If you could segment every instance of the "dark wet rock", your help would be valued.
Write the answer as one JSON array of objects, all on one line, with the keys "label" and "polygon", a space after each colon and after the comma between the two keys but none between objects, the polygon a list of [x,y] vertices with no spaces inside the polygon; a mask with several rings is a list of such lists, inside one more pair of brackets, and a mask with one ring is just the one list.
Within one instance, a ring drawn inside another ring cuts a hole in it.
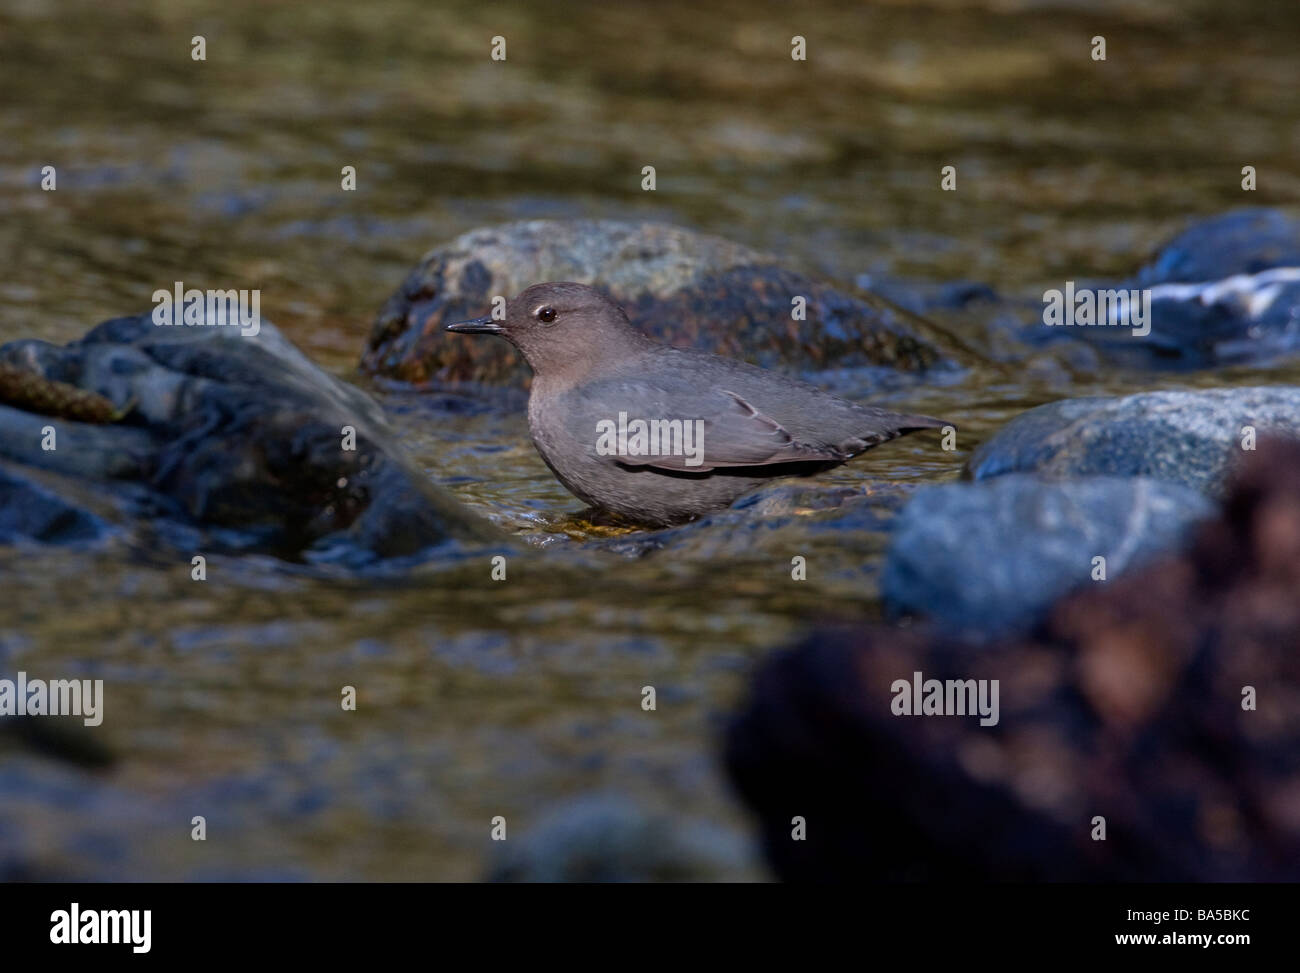
[{"label": "dark wet rock", "polygon": [[[933,326],[869,294],[847,294],[781,266],[776,260],[725,240],[666,225],[601,221],[537,221],[476,230],[430,252],[380,311],[361,364],[373,373],[413,383],[475,382],[524,386],[528,372],[515,352],[504,343],[463,341],[442,332],[446,324],[490,313],[493,295],[509,298],[538,282],[564,280],[597,286],[624,307],[634,324],[653,337],[681,347],[691,347],[792,371],[881,366],[914,372],[942,360]],[[791,320],[792,298],[807,298],[807,320]]]},{"label": "dark wet rock", "polygon": [[881,593],[890,615],[925,615],[952,633],[975,639],[1028,627],[1040,619],[1054,600],[1073,589],[1093,582],[1094,557],[1103,556],[1108,579],[1178,545],[1192,524],[1212,514],[1213,506],[1195,491],[1178,485],[1145,478],[1092,477],[1055,483],[1027,475],[1009,475],[983,483],[942,484],[918,491],[896,520],[881,582]]},{"label": "dark wet rock", "polygon": [[61,544],[91,541],[101,537],[109,526],[92,513],[69,502],[37,484],[26,480],[19,474],[10,474],[0,467],[0,543],[10,544],[24,539]]},{"label": "dark wet rock", "polygon": [[1169,283],[1150,286],[1150,334],[1140,335],[1125,327],[1099,326],[1049,330],[1073,330],[1098,345],[1109,357],[1128,362],[1144,360],[1183,367],[1201,367],[1263,361],[1295,352],[1300,346],[1300,265],[1193,283]]},{"label": "dark wet rock", "polygon": [[[10,750],[35,753],[50,759],[89,769],[109,768],[116,760],[116,755],[100,735],[97,727],[87,727],[83,716],[19,715],[10,713],[0,717],[0,762],[11,758]],[[4,638],[0,636],[0,678],[14,680],[17,668],[12,653]],[[0,863],[0,876],[4,875],[4,867]],[[0,860],[4,851],[0,846]]]},{"label": "dark wet rock", "polygon": [[1132,362],[1142,360],[1188,368],[1264,360],[1300,350],[1300,221],[1274,210],[1254,209],[1230,212],[1194,224],[1163,247],[1154,260],[1131,280],[1098,288],[1151,289],[1151,332],[1144,336],[1135,335],[1130,328],[1111,326],[1048,328],[1038,324],[1042,331],[1074,331],[1076,336],[1098,343],[1109,356]]},{"label": "dark wet rock", "polygon": [[1213,497],[1221,496],[1231,466],[1245,455],[1243,428],[1252,426],[1257,438],[1269,432],[1300,436],[1300,386],[1272,386],[1201,390],[1179,390],[1145,393],[1119,398],[1087,398],[1063,400],[1035,408],[1010,421],[974,453],[966,470],[977,481],[1016,472],[1032,472],[1051,478],[1087,476],[1146,476],[1181,484]]},{"label": "dark wet rock", "polygon": [[[29,716],[9,715],[0,720],[0,745],[8,743],[51,759],[90,769],[103,769],[112,766],[117,759],[115,754],[95,732],[85,726],[82,717]],[[12,673],[6,673],[6,678],[12,678]]]},{"label": "dark wet rock", "polygon": [[650,811],[627,799],[609,795],[587,795],[552,808],[532,828],[499,844],[487,877],[490,882],[630,882],[727,881],[743,876],[748,866],[749,844],[744,837],[701,821],[684,820],[674,815]]},{"label": "dark wet rock", "polygon": [[[0,363],[107,399],[121,418],[108,424],[94,424],[0,405],[0,456],[8,461],[0,478],[0,533],[57,541],[82,537],[98,526],[83,502],[49,494],[53,484],[94,484],[96,494],[112,498],[120,521],[146,522],[165,543],[169,534],[178,547],[207,542],[214,549],[260,550],[285,556],[359,563],[377,557],[403,556],[457,540],[493,542],[497,534],[404,461],[380,409],[368,396],[322,372],[266,322],[254,337],[227,326],[157,327],[147,315],[108,320],[65,348],[27,339],[0,347]],[[344,426],[356,429],[355,450],[344,449]],[[54,430],[56,449],[43,449],[49,428]]]},{"label": "dark wet rock", "polygon": [[[764,664],[727,735],[726,762],[735,787],[760,817],[766,853],[780,877],[791,880],[1300,881],[1300,598],[1300,445],[1272,443],[1250,457],[1219,517],[1202,526],[1187,553],[1166,558],[1108,584],[1092,586],[1059,602],[1037,637],[996,642],[979,650],[926,631],[883,628],[817,634]],[[976,716],[894,716],[892,684],[919,671],[927,679],[999,679],[999,721],[983,727]],[[791,840],[793,816],[806,818],[806,841]],[[1093,840],[1094,817],[1105,818],[1106,841]],[[1247,686],[1257,694],[1254,708],[1242,708]]]}]

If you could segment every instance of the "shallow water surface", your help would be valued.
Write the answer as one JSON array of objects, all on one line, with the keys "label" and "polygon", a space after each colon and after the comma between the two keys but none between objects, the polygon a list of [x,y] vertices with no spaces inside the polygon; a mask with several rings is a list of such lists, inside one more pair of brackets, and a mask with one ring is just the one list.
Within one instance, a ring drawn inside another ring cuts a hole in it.
[{"label": "shallow water surface", "polygon": [[[354,369],[375,311],[425,250],[475,226],[528,217],[656,219],[726,236],[851,287],[855,279],[979,280],[1023,298],[1065,280],[1129,275],[1190,218],[1239,206],[1292,204],[1300,192],[1296,4],[990,2],[816,3],[769,11],[731,1],[701,9],[638,2],[607,5],[196,2],[60,3],[22,0],[0,11],[0,338],[74,339],[100,319],[146,309],[157,287],[260,287],[263,313],[328,370],[371,387]],[[875,582],[889,518],[915,487],[955,477],[973,447],[1014,413],[1055,398],[1163,387],[1300,381],[1297,364],[1211,373],[1073,372],[1048,356],[1034,368],[974,360],[955,373],[851,388],[877,403],[952,418],[962,429],[955,454],[922,435],[889,444],[817,480],[772,487],[743,509],[657,537],[592,530],[531,448],[521,407],[379,389],[410,452],[430,475],[522,542],[503,582],[491,582],[486,559],[456,559],[388,577],[340,578],[260,558],[210,558],[206,583],[190,581],[188,560],[111,541],[93,549],[0,548],[0,669],[105,679],[106,717],[97,734],[117,757],[112,769],[87,772],[0,741],[0,869],[118,878],[476,879],[491,861],[490,818],[503,814],[521,840],[548,808],[591,792],[615,792],[674,819],[744,836],[747,824],[718,771],[716,736],[755,659],[814,623],[878,618]],[[766,873],[741,841],[699,873],[752,880]],[[965,311],[942,322],[973,342],[985,333]],[[1259,192],[1242,194],[1239,171],[1248,162],[1261,172]],[[939,192],[939,168],[958,166],[959,191]],[[808,37],[809,62],[789,60],[791,35]],[[357,166],[358,192],[339,191],[341,166]],[[1108,62],[1088,59],[1093,35],[1108,37]],[[488,60],[490,37],[507,37],[507,62]],[[191,816],[207,816],[208,841],[190,841]],[[340,687],[358,687],[358,711],[340,710]],[[657,166],[658,191],[640,192],[640,169]],[[790,581],[792,556],[808,558],[808,582]],[[207,37],[208,61],[190,61],[192,35]],[[57,192],[39,190],[44,164],[57,166]],[[657,711],[640,708],[645,685],[657,687]]]}]

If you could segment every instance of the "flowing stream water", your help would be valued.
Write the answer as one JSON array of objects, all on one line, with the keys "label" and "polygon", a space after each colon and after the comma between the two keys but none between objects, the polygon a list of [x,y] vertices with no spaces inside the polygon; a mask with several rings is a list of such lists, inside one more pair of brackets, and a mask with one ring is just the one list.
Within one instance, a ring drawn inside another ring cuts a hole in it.
[{"label": "flowing stream water", "polygon": [[[67,2],[12,0],[0,10],[0,339],[74,340],[101,319],[147,309],[158,287],[260,287],[262,313],[331,373],[373,387],[355,368],[374,313],[426,250],[476,226],[534,217],[663,220],[785,255],[791,265],[849,287],[869,279],[974,280],[1028,299],[1066,280],[1128,276],[1191,219],[1246,205],[1293,205],[1300,196],[1300,4],[955,0],[779,5],[449,3]],[[206,583],[191,581],[188,559],[111,544],[89,551],[33,546],[0,547],[0,656],[4,669],[105,679],[105,720],[96,735],[118,758],[109,771],[82,771],[0,742],[0,856],[36,862],[45,872],[136,878],[476,879],[491,862],[490,819],[501,814],[519,839],[550,809],[587,794],[616,794],[715,837],[710,876],[752,879],[766,875],[718,763],[718,734],[755,661],[817,623],[878,619],[876,580],[890,516],[916,487],[956,477],[971,448],[1014,414],[1054,398],[1179,386],[1300,382],[1300,364],[1201,372],[1036,369],[974,362],[953,378],[890,383],[873,401],[954,419],[963,429],[955,455],[917,435],[880,448],[818,480],[871,498],[848,523],[796,501],[768,525],[722,519],[634,557],[565,516],[580,510],[532,450],[522,410],[475,407],[471,398],[381,391],[407,446],[430,475],[527,545],[501,584],[478,562],[433,563],[392,579],[337,578],[259,557],[210,558]],[[955,313],[942,322],[973,342],[985,333]],[[790,582],[792,555],[808,558],[809,581]],[[957,192],[938,189],[943,165],[957,166]],[[807,37],[808,61],[790,60],[791,36]],[[340,709],[343,685],[358,686],[358,711]],[[340,191],[342,166],[357,167],[357,191]],[[191,841],[192,816],[207,817],[208,841]],[[488,58],[492,36],[507,38],[507,61]],[[645,164],[657,166],[658,190],[640,191]],[[1240,169],[1258,169],[1258,191],[1242,192]],[[43,165],[56,166],[57,191],[40,190]],[[1107,61],[1090,59],[1094,35],[1107,38]],[[205,37],[207,60],[190,59],[192,36]],[[657,687],[657,710],[640,708],[645,685]]]}]

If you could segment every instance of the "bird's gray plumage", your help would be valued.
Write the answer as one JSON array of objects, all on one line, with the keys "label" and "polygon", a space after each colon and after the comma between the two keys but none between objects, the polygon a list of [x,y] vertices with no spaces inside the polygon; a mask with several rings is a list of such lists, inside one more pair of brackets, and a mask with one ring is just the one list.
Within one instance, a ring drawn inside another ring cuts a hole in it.
[{"label": "bird's gray plumage", "polygon": [[[621,309],[591,287],[567,282],[530,286],[508,305],[505,321],[481,320],[450,326],[452,331],[496,333],[508,338],[522,351],[535,372],[529,403],[530,432],[543,459],[567,489],[585,502],[637,522],[654,525],[678,523],[726,506],[750,489],[777,476],[806,474],[835,466],[872,447],[915,429],[944,427],[947,423],[928,416],[899,414],[850,402],[812,385],[744,363],[701,352],[673,348],[650,340],[634,329]],[[629,420],[692,423],[702,431],[699,455],[615,455],[603,455],[598,449],[598,429],[618,421],[621,412]]]}]

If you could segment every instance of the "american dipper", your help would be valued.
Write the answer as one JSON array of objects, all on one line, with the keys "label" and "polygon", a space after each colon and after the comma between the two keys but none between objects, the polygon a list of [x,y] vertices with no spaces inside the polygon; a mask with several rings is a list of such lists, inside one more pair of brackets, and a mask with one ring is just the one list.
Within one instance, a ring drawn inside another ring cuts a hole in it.
[{"label": "american dipper", "polygon": [[912,430],[949,425],[929,416],[899,414],[853,403],[806,383],[744,363],[697,351],[678,349],[654,341],[635,330],[622,309],[591,287],[570,281],[532,285],[508,303],[503,321],[485,317],[447,326],[448,332],[502,335],[521,351],[534,373],[528,408],[531,436],[544,461],[564,486],[582,501],[640,524],[660,527],[683,522],[727,506],[747,491],[776,477],[809,474],[833,467],[870,448]]}]

